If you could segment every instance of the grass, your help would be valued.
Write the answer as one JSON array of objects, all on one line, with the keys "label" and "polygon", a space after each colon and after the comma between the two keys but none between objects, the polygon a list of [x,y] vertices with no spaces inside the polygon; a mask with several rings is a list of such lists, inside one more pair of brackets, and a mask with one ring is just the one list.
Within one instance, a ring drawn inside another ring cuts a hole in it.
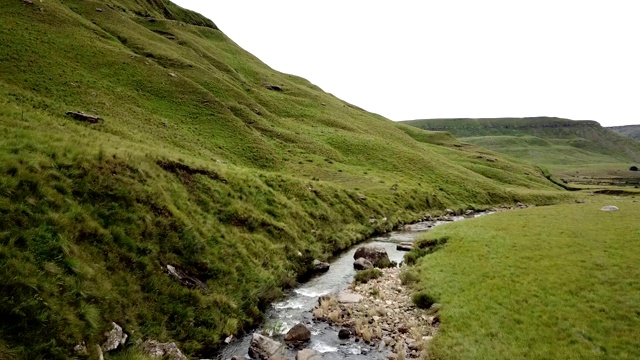
[{"label": "grass", "polygon": [[[618,198],[594,197],[584,204],[559,205],[506,212],[438,227],[424,236],[430,239],[446,236],[450,239],[441,250],[422,258],[410,272],[419,281],[413,285],[419,294],[428,294],[444,305],[440,311],[441,329],[431,347],[433,356],[439,359],[637,359],[640,355],[637,339],[640,334],[640,271],[637,265],[640,261],[640,225],[636,220],[640,215],[640,204],[636,198]],[[622,209],[617,212],[602,212],[600,208],[611,203]]]},{"label": "grass", "polygon": [[[274,71],[231,41],[212,22],[165,1],[91,1],[72,0],[39,2],[32,6],[17,0],[5,3],[0,14],[0,164],[0,346],[0,355],[11,358],[67,359],[78,342],[96,345],[113,320],[123,327],[134,345],[137,340],[175,341],[186,354],[203,358],[213,355],[225,338],[259,323],[267,305],[306,274],[314,258],[325,259],[375,233],[388,231],[398,224],[414,220],[433,210],[478,208],[520,202],[551,205],[574,197],[548,181],[538,167],[459,142],[445,133],[428,132],[392,122],[333,97],[304,79]],[[162,270],[169,264],[206,284],[206,288],[183,287]],[[79,122],[63,115],[70,109],[99,115],[103,120],[99,125]],[[282,93],[266,89],[266,83],[282,86]]]},{"label": "grass", "polygon": [[382,272],[380,269],[374,268],[370,268],[372,269],[367,269],[360,271],[358,271],[354,277],[355,282],[358,283],[366,283],[370,280],[379,278],[382,276]]}]

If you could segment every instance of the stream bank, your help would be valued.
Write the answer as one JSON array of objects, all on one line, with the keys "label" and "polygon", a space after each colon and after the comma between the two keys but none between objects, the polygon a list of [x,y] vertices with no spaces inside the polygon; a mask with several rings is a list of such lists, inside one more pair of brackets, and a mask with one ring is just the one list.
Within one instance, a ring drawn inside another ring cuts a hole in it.
[{"label": "stream bank", "polygon": [[[313,310],[318,304],[318,298],[350,289],[356,271],[353,267],[353,255],[360,246],[379,246],[386,250],[390,260],[401,264],[405,252],[396,249],[397,244],[413,242],[420,234],[438,225],[484,215],[492,212],[469,214],[462,216],[450,215],[408,225],[401,230],[378,236],[357,245],[335,258],[331,263],[327,272],[311,279],[291,292],[281,301],[273,304],[267,312],[263,325],[253,332],[267,335],[280,342],[289,329],[299,323],[306,325],[312,333],[311,339],[306,348],[312,349],[319,353],[322,359],[386,359],[396,347],[409,355],[418,350],[418,344],[428,342],[435,331],[435,327],[430,325],[419,333],[395,338],[384,333],[383,326],[389,329],[398,325],[405,325],[402,329],[417,325],[407,320],[403,323],[394,321],[384,324],[373,319],[375,315],[370,317],[377,325],[369,331],[381,331],[379,340],[384,340],[384,345],[379,341],[366,343],[362,337],[352,336],[348,339],[340,339],[338,335],[341,328],[318,318],[314,319]],[[397,308],[398,319],[403,319],[404,313],[412,313],[409,290],[400,285],[398,276],[400,272],[399,267],[384,270],[383,277],[363,286],[354,288],[354,291],[362,292],[370,297],[370,286],[380,286],[384,288],[378,290],[382,296],[373,300],[376,304],[372,312],[386,306],[386,301],[399,301],[402,297],[402,307]],[[250,333],[232,340],[220,353],[216,359],[248,358],[248,351],[253,333]],[[295,359],[298,349],[283,347],[278,353],[279,358]],[[429,318],[422,319],[422,314],[414,320],[422,320],[428,322]],[[392,292],[403,294],[396,297]]]}]

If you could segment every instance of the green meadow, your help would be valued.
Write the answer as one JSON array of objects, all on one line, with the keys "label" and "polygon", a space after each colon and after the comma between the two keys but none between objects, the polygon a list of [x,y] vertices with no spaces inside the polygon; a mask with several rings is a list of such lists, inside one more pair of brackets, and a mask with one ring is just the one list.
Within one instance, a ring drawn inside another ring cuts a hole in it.
[{"label": "green meadow", "polygon": [[[640,184],[640,173],[629,171],[632,166],[637,166],[640,162],[640,142],[629,137],[616,133],[613,128],[604,128],[594,121],[575,121],[566,119],[547,117],[529,118],[461,119],[431,119],[407,121],[402,123],[423,129],[449,132],[461,141],[490,149],[507,156],[524,160],[545,167],[556,177],[579,186],[584,185],[629,185],[634,186]],[[629,134],[635,127],[629,126],[624,128]]]},{"label": "green meadow", "polygon": [[[636,359],[640,357],[640,347],[637,340],[640,335],[640,267],[640,203],[637,196],[623,198],[596,196],[587,198],[585,203],[557,205],[505,212],[438,227],[419,240],[418,244],[445,242],[437,251],[419,258],[416,266],[410,269],[416,292],[426,293],[443,306],[440,311],[441,329],[430,346],[431,356],[436,359]],[[621,211],[607,212],[599,210],[606,205],[617,205]]]}]

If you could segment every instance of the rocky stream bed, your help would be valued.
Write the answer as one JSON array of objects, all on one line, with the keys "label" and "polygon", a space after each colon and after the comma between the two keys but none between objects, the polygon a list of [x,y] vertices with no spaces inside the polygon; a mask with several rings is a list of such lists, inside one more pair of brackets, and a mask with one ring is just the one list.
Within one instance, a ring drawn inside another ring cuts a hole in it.
[{"label": "rocky stream bed", "polygon": [[420,222],[405,226],[402,230],[376,237],[351,249],[332,261],[328,271],[312,279],[290,293],[283,301],[273,304],[262,327],[252,333],[236,339],[229,339],[229,344],[222,350],[217,359],[310,359],[411,359],[423,358],[427,353],[429,344],[438,329],[439,319],[437,313],[438,303],[426,310],[418,309],[411,300],[411,290],[401,284],[400,276],[403,267],[382,268],[382,276],[363,284],[354,284],[354,259],[357,250],[363,246],[383,249],[388,255],[389,260],[401,264],[404,255],[418,235],[440,224],[488,214],[494,211],[481,213],[468,212],[463,216],[448,215],[436,218],[427,218]]}]

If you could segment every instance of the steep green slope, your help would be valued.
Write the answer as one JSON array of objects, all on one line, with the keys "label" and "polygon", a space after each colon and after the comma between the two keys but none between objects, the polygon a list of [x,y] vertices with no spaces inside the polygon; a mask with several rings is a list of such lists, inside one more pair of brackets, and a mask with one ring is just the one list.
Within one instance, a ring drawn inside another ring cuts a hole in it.
[{"label": "steep green slope", "polygon": [[640,140],[640,125],[628,125],[626,126],[608,127],[608,129],[628,137],[638,140]]},{"label": "steep green slope", "polygon": [[[0,18],[0,289],[0,358],[69,358],[76,343],[97,344],[112,321],[122,325],[133,343],[147,338],[176,341],[185,352],[207,358],[226,336],[256,323],[267,304],[308,272],[312,258],[326,258],[373,233],[390,230],[394,225],[417,218],[421,213],[450,207],[457,210],[520,201],[549,204],[567,196],[546,180],[539,168],[461,143],[444,133],[426,132],[376,116],[333,97],[302,78],[276,72],[233,43],[209,20],[162,0],[125,0],[115,1],[53,0],[31,4],[15,0],[3,3]],[[64,114],[71,109],[101,116],[99,124],[80,122]],[[165,272],[169,264],[189,275],[192,286],[183,286]]]},{"label": "steep green slope", "polygon": [[576,175],[589,173],[593,177],[623,178],[627,176],[629,164],[640,162],[640,142],[617,134],[593,121],[578,121],[556,118],[539,117],[535,118],[458,119],[433,119],[408,121],[403,123],[426,130],[447,131],[462,141],[470,143],[547,167],[556,174],[568,179],[576,180]]}]

